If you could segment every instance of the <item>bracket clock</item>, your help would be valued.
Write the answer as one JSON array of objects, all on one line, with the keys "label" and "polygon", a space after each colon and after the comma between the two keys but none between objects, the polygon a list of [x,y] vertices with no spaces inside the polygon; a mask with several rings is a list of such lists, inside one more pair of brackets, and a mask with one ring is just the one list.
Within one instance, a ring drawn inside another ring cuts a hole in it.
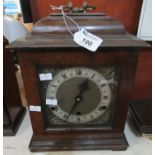
[{"label": "bracket clock", "polygon": [[[148,44],[129,34],[125,31],[122,24],[110,17],[104,14],[80,14],[70,14],[70,17],[74,19],[81,27],[102,38],[103,42],[96,52],[91,52],[77,45],[73,40],[72,36],[69,34],[62,17],[60,14],[53,14],[38,21],[34,26],[32,34],[15,41],[9,45],[10,50],[16,52],[19,59],[29,107],[30,115],[33,131],[33,135],[29,147],[31,151],[48,151],[71,150],[97,150],[101,149],[114,150],[127,150],[128,144],[124,134],[124,129],[128,108],[128,101],[129,101],[137,63],[138,55],[142,48],[148,47]],[[77,32],[76,28],[72,25],[70,28],[72,32]]]}]

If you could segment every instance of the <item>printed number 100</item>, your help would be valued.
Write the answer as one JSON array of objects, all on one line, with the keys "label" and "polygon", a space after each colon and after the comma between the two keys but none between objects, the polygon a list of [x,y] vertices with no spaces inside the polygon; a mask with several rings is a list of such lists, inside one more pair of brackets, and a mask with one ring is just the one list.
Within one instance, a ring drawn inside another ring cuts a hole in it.
[{"label": "printed number 100", "polygon": [[82,43],[83,41],[86,45],[90,46],[94,43],[93,42],[86,39],[83,39]]}]

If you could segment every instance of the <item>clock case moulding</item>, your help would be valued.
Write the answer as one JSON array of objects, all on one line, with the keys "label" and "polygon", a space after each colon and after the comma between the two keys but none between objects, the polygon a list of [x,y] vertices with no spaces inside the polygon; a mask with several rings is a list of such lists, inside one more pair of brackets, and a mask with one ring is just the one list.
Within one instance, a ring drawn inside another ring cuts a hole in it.
[{"label": "clock case moulding", "polygon": [[[97,128],[99,127],[87,128],[82,127],[77,128],[73,126],[66,128],[63,127],[58,130],[47,130],[42,112],[36,112],[30,111],[30,115],[33,131],[33,135],[29,147],[31,151],[49,151],[72,150],[97,150],[101,149],[112,150],[127,150],[128,144],[124,134],[124,129],[128,108],[128,103],[131,96],[132,87],[134,79],[139,52],[144,48],[149,48],[149,45],[145,42],[132,35],[125,31],[124,27],[122,24],[105,14],[69,14],[81,27],[102,38],[103,42],[97,51],[93,53],[77,45],[73,40],[72,36],[69,34],[62,17],[60,14],[52,14],[47,17],[41,19],[35,23],[32,33],[11,43],[8,47],[12,52],[16,52],[18,56],[26,92],[26,94],[29,105],[41,106],[41,101],[39,93],[38,78],[37,72],[35,66],[37,65],[66,66],[70,67],[77,66],[93,67],[104,66],[121,66],[121,75],[118,88],[112,123],[110,128]],[[70,28],[72,32],[77,32],[77,27],[69,22]]]}]

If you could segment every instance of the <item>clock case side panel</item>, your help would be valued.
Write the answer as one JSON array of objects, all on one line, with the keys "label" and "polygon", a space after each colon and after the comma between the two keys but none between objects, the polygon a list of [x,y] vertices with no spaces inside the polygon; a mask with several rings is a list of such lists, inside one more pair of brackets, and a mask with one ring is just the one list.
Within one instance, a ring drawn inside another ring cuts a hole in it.
[{"label": "clock case side panel", "polygon": [[44,128],[44,123],[43,117],[41,112],[37,111],[30,111],[30,106],[41,106],[40,98],[38,92],[37,93],[38,87],[36,79],[36,71],[32,62],[28,61],[21,61],[20,63],[22,76],[25,88],[26,96],[28,103],[29,110],[30,116],[33,132],[34,135],[39,135],[43,134]]},{"label": "clock case side panel", "polygon": [[[98,53],[94,55],[90,53],[84,53],[80,52],[78,53],[75,49],[75,53],[65,52],[65,54],[60,51],[61,52],[50,52],[46,51],[46,52],[39,51],[34,54],[30,52],[22,52],[18,53],[21,67],[22,69],[22,73],[29,105],[32,105],[41,106],[41,101],[39,95],[39,90],[37,82],[36,71],[35,66],[39,64],[46,65],[52,65],[56,64],[67,65],[89,65],[93,63],[93,64],[98,65],[122,65],[122,77],[120,81],[116,106],[115,113],[114,115],[116,116],[113,121],[112,129],[110,132],[117,131],[115,132],[122,133],[124,130],[124,125],[125,123],[128,106],[128,101],[130,97],[131,87],[133,82],[138,54],[133,51],[123,51],[119,52],[108,50],[106,52]],[[40,112],[30,112],[31,119],[32,125],[34,132],[34,134],[38,135],[42,134],[48,131],[45,131],[45,127],[43,114]],[[70,132],[70,130],[64,129],[65,132]],[[69,54],[69,56],[66,55]]]},{"label": "clock case side panel", "polygon": [[135,75],[136,71],[137,63],[139,52],[134,52],[136,53],[131,53],[126,63],[124,63],[122,69],[121,68],[122,75],[121,77],[119,86],[117,95],[116,104],[115,114],[113,114],[117,117],[114,117],[114,124],[113,128],[117,130],[114,131],[123,132],[124,132],[125,123],[127,116],[129,104],[129,102],[132,96],[132,92],[134,83]]}]

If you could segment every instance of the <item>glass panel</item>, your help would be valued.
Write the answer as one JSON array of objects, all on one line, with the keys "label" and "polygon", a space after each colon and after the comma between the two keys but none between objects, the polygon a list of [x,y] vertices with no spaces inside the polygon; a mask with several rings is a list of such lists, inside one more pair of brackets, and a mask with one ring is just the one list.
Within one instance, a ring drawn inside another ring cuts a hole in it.
[{"label": "glass panel", "polygon": [[74,67],[59,67],[41,66],[37,66],[38,78],[39,84],[40,94],[42,101],[42,110],[45,117],[45,120],[48,127],[66,127],[72,125],[72,127],[83,127],[87,126],[89,127],[93,126],[97,127],[111,126],[114,111],[116,94],[120,72],[120,68],[118,67]]}]

